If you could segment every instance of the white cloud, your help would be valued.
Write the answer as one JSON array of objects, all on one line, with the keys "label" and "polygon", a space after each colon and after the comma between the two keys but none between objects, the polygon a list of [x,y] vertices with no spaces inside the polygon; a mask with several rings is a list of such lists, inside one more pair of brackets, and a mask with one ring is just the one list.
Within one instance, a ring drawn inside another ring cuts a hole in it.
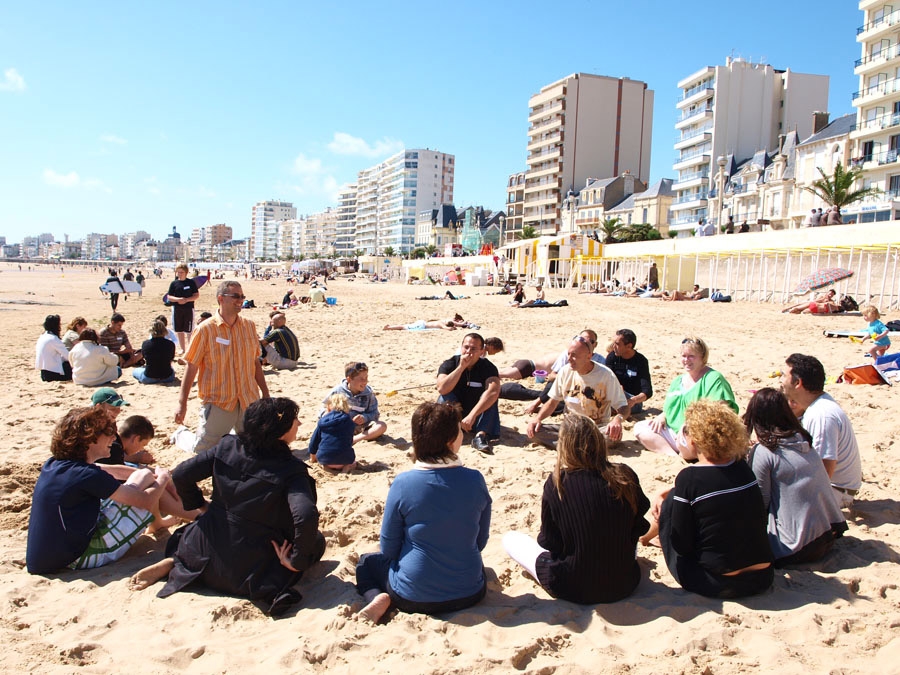
[{"label": "white cloud", "polygon": [[333,153],[341,155],[360,156],[372,158],[385,158],[404,149],[403,141],[386,137],[371,145],[365,140],[343,132],[335,132],[333,139],[327,146]]},{"label": "white cloud", "polygon": [[101,190],[108,193],[113,192],[102,180],[94,178],[88,178],[82,179],[77,172],[73,171],[63,174],[50,169],[45,169],[43,173],[44,182],[51,186],[65,189],[78,188],[83,188],[91,190]]},{"label": "white cloud", "polygon": [[124,145],[127,144],[127,140],[118,136],[111,134],[105,134],[101,135],[100,139],[102,142],[120,145]]},{"label": "white cloud", "polygon": [[296,193],[311,198],[324,198],[330,201],[336,199],[339,187],[337,180],[318,158],[310,158],[301,153],[294,160],[291,171],[296,176],[296,180],[286,187]]},{"label": "white cloud", "polygon": [[15,68],[9,68],[4,71],[4,76],[2,80],[0,80],[0,91],[20,92],[25,90],[26,86],[24,78],[19,74]]}]

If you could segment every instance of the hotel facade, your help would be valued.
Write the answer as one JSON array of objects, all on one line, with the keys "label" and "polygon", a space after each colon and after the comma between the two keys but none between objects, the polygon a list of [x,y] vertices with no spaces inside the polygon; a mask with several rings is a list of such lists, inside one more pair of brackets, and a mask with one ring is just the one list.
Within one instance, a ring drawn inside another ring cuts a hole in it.
[{"label": "hotel facade", "polygon": [[674,148],[678,153],[673,169],[676,175],[672,188],[674,195],[669,223],[669,232],[689,233],[694,230],[701,219],[717,220],[717,214],[710,209],[708,203],[720,158],[730,163],[744,161],[759,152],[779,148],[779,137],[793,131],[803,140],[813,133],[813,112],[827,110],[829,76],[797,73],[787,70],[778,70],[767,64],[728,58],[724,66],[709,66],[693,73],[678,83],[676,135]]},{"label": "hotel facade", "polygon": [[583,73],[577,73],[547,85],[529,99],[529,132],[524,185],[514,184],[515,175],[510,177],[507,189],[507,204],[516,206],[517,193],[521,190],[521,217],[516,213],[507,223],[508,237],[513,238],[522,227],[531,226],[540,234],[557,234],[561,225],[561,207],[568,190],[578,190],[591,177],[617,176],[627,171],[645,184],[649,181],[654,93],[646,83],[626,78],[615,78]]}]

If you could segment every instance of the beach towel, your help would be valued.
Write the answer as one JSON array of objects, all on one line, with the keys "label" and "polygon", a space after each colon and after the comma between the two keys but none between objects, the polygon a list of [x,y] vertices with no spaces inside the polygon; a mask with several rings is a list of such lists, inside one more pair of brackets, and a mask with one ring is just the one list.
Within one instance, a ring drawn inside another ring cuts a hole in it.
[{"label": "beach towel", "polygon": [[567,300],[563,299],[556,302],[552,303],[545,302],[540,304],[536,304],[526,305],[520,306],[520,308],[534,308],[557,307],[564,307],[568,306]]},{"label": "beach towel", "polygon": [[882,384],[890,384],[878,369],[873,364],[863,364],[858,366],[844,367],[842,375],[838,378],[838,382],[842,382],[850,384],[871,384],[875,385]]}]

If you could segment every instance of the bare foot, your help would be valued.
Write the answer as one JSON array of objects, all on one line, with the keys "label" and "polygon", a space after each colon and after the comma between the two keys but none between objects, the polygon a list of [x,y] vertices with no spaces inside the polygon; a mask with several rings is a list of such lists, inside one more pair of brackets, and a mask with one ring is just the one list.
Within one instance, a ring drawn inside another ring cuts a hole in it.
[{"label": "bare foot", "polygon": [[157,581],[167,576],[171,571],[174,566],[174,558],[166,558],[159,562],[144,568],[131,577],[129,581],[129,588],[134,591],[139,591],[145,589]]},{"label": "bare foot", "polygon": [[357,468],[357,464],[358,463],[354,462],[353,463],[346,465],[341,469],[341,473],[348,474],[355,470]]},{"label": "bare foot", "polygon": [[359,613],[362,618],[374,624],[378,623],[390,607],[391,601],[390,596],[386,593],[382,593],[377,594]]},{"label": "bare foot", "polygon": [[164,518],[157,518],[146,528],[146,534],[151,535],[156,533],[162,530],[166,530],[171,527],[181,524],[182,520],[180,518],[173,516],[169,516]]}]

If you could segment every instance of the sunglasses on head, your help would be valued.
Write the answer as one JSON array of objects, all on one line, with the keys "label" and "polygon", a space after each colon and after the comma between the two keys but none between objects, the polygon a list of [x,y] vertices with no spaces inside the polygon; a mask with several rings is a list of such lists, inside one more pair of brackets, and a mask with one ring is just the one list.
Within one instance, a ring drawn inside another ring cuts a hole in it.
[{"label": "sunglasses on head", "polygon": [[575,341],[579,342],[583,344],[592,350],[594,345],[593,343],[586,338],[580,335],[573,337],[573,342]]}]

